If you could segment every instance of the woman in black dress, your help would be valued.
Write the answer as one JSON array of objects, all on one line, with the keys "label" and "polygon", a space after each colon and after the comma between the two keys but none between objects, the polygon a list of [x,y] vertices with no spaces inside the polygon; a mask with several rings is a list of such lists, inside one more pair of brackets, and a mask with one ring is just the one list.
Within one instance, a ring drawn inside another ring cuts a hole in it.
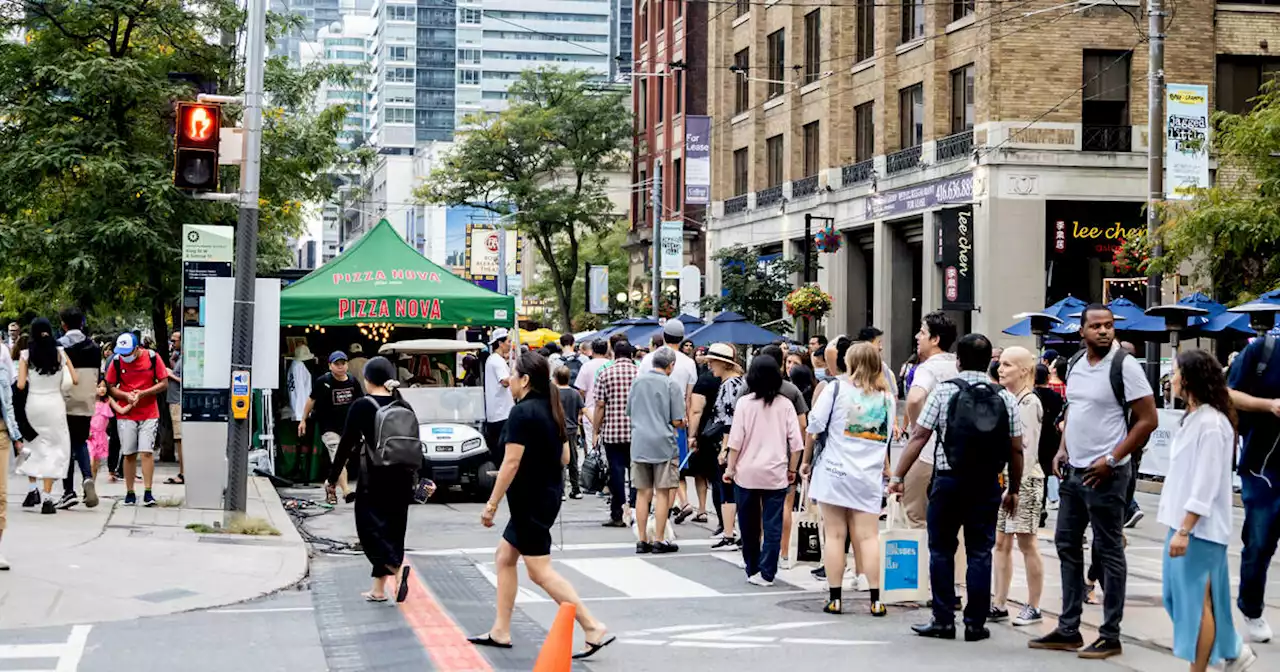
[{"label": "woman in black dress", "polygon": [[560,512],[563,490],[563,468],[569,463],[570,451],[564,427],[564,416],[558,395],[552,394],[548,361],[539,353],[525,352],[518,357],[509,380],[509,388],[517,403],[511,411],[503,431],[505,453],[492,494],[481,516],[484,527],[492,527],[499,503],[506,497],[510,516],[495,555],[497,579],[496,615],[491,629],[485,634],[468,639],[475,645],[511,649],[511,620],[518,588],[517,562],[523,556],[529,578],[558,603],[572,603],[576,609],[576,619],[584,631],[587,648],[573,655],[575,659],[587,658],[614,641],[604,624],[593,616],[580,599],[573,586],[552,567],[550,553],[552,543],[550,530]]},{"label": "woman in black dress", "polygon": [[409,507],[412,503],[417,474],[412,470],[399,467],[368,467],[361,462],[365,447],[375,443],[375,418],[379,409],[402,399],[395,389],[398,385],[396,367],[385,357],[378,356],[368,360],[364,370],[366,394],[348,407],[345,428],[325,485],[326,493],[332,498],[339,477],[350,461],[351,473],[358,473],[354,511],[358,537],[365,554],[372,565],[373,584],[371,590],[362,596],[369,602],[387,602],[387,587],[393,577],[400,576],[395,596],[397,602],[404,602],[408,593],[409,566],[404,564],[405,537]]}]

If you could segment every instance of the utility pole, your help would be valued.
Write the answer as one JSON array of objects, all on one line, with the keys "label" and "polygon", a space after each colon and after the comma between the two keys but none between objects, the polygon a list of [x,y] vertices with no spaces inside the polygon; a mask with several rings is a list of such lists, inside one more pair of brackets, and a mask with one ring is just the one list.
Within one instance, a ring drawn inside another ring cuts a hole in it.
[{"label": "utility pole", "polygon": [[660,247],[661,225],[661,176],[662,164],[658,159],[655,163],[655,171],[651,190],[653,215],[652,220],[652,270],[653,276],[652,289],[652,313],[654,320],[659,319],[659,309],[661,282],[661,251]]},{"label": "utility pole", "polygon": [[[257,259],[263,83],[265,59],[266,0],[248,0],[244,97],[243,166],[240,179],[240,202],[236,235],[235,262],[235,288],[233,313],[231,361],[232,372],[243,371],[252,374],[255,284]],[[223,509],[232,516],[244,515],[246,509],[248,458],[252,419],[250,413],[250,418],[229,420],[227,452],[228,462],[228,477]]]},{"label": "utility pole", "polygon": [[[1165,139],[1164,20],[1163,0],[1148,0],[1149,28],[1149,73],[1148,138],[1148,178],[1149,190],[1147,208],[1147,238],[1151,246],[1151,258],[1153,262],[1163,256],[1163,247],[1159,234],[1161,220],[1159,205],[1164,199],[1164,169],[1163,164]],[[1147,342],[1146,373],[1153,390],[1160,390],[1160,355],[1162,342],[1153,340]],[[1149,271],[1147,279],[1147,308],[1162,305],[1161,275],[1155,271]]]}]

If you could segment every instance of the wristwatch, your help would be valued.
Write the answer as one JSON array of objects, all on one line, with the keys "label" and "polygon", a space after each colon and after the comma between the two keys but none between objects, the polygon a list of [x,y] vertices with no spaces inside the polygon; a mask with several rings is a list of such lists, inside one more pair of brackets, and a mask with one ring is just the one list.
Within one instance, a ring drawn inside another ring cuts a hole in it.
[{"label": "wristwatch", "polygon": [[1177,536],[1189,537],[1190,533],[1189,529],[1183,528],[1179,528],[1176,532]]},{"label": "wristwatch", "polygon": [[901,484],[904,482],[902,477],[896,476],[891,476],[889,480],[890,484]]},{"label": "wristwatch", "polygon": [[1117,467],[1117,460],[1113,454],[1108,454],[1106,458],[1106,463],[1109,468],[1114,469]]}]

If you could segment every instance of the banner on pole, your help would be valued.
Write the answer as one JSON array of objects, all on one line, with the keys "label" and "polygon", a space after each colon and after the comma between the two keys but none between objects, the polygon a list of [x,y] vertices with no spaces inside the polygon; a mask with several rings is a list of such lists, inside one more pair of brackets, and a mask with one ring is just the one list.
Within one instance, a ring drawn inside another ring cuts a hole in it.
[{"label": "banner on pole", "polygon": [[1167,198],[1173,200],[1188,200],[1193,198],[1197,189],[1209,188],[1209,136],[1208,85],[1172,84],[1166,86],[1166,106],[1165,189]]},{"label": "banner on pole", "polygon": [[947,310],[974,310],[974,280],[975,264],[973,246],[973,208],[971,204],[958,208],[945,208],[939,211],[939,237],[943,275],[943,294],[942,309]]},{"label": "banner on pole", "polygon": [[607,314],[609,310],[609,267],[605,265],[590,265],[588,272],[588,312],[595,314]]},{"label": "banner on pole", "polygon": [[710,150],[711,120],[709,116],[692,115],[685,118],[685,146],[684,150],[685,162],[685,203],[692,205],[707,205],[710,201],[710,177],[711,167]]},{"label": "banner on pole", "polygon": [[660,264],[661,278],[666,279],[678,279],[683,265],[683,221],[662,221],[661,226],[660,242],[661,256]]}]

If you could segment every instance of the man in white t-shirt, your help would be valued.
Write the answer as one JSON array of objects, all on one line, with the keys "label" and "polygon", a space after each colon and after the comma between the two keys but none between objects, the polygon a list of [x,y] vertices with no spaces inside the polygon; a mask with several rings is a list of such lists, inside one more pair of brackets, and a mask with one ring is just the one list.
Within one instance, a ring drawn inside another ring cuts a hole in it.
[{"label": "man in white t-shirt", "polygon": [[[914,432],[917,421],[931,392],[942,382],[960,376],[956,356],[950,352],[957,336],[957,326],[943,311],[934,311],[923,318],[916,339],[918,363],[907,395],[906,408],[908,433]],[[925,529],[927,520],[928,492],[935,460],[936,436],[931,436],[904,479],[903,505],[909,527]]]},{"label": "man in white t-shirt", "polygon": [[495,465],[501,465],[505,452],[505,445],[500,442],[507,419],[514,404],[512,394],[508,388],[511,371],[507,359],[511,350],[508,329],[498,328],[491,333],[489,344],[492,351],[485,364],[484,386],[485,394],[485,413],[484,436]]}]

